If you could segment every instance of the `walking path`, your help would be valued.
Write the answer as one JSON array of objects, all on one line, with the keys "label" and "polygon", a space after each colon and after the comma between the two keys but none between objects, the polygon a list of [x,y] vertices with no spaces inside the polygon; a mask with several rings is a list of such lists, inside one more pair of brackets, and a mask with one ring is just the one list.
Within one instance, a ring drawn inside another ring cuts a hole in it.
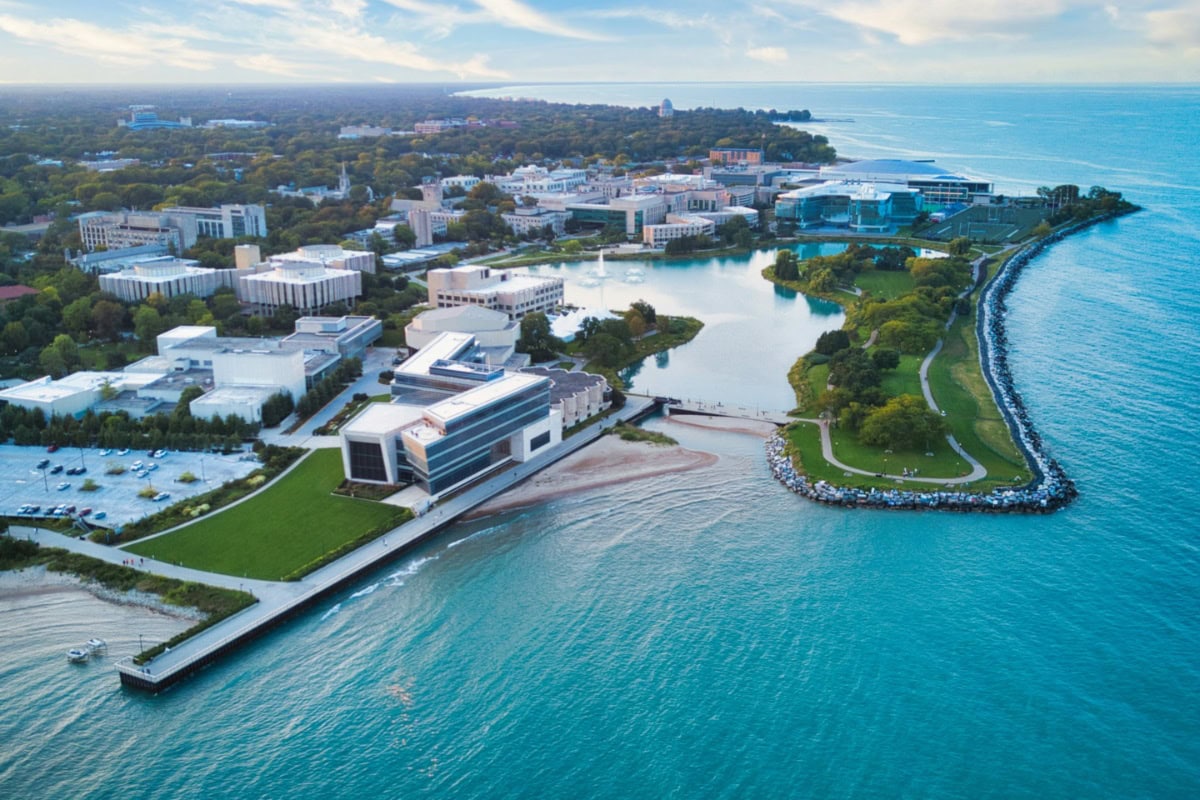
[{"label": "walking path", "polygon": [[[150,559],[138,560],[138,568],[150,573],[252,592],[259,602],[170,649],[143,666],[136,666],[129,656],[116,663],[123,684],[154,691],[161,690],[303,607],[307,604],[399,554],[404,548],[437,532],[465,512],[503,492],[560,459],[586,446],[620,421],[636,418],[654,406],[653,399],[629,395],[622,410],[581,430],[560,445],[524,463],[514,465],[448,499],[440,501],[433,509],[295,582],[260,581],[195,570]],[[45,546],[58,547],[113,563],[121,563],[129,557],[124,551],[45,530],[13,528],[12,535],[25,536]]]}]

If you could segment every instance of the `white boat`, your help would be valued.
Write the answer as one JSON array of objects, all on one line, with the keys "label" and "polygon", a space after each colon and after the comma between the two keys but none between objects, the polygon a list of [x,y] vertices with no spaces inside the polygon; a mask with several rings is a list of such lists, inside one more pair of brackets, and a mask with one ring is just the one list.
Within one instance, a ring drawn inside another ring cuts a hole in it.
[{"label": "white boat", "polygon": [[74,648],[67,652],[67,660],[72,663],[85,663],[89,658],[89,654],[86,649]]},{"label": "white boat", "polygon": [[107,642],[100,638],[90,638],[86,644],[88,652],[93,655],[106,652],[107,650]]}]

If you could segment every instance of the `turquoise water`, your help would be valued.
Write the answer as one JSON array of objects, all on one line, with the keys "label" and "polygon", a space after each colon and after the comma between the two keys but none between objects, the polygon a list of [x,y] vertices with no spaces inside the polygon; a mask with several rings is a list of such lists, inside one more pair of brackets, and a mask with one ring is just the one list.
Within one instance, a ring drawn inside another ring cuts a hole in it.
[{"label": "turquoise water", "polygon": [[[1062,243],[1030,267],[1010,302],[1011,369],[1049,448],[1079,484],[1080,500],[1053,516],[1033,517],[838,511],[803,502],[770,481],[758,440],[653,421],[687,445],[722,455],[714,468],[595,491],[527,511],[465,524],[160,698],[125,692],[99,664],[69,671],[58,654],[73,641],[30,645],[35,616],[1,612],[6,646],[0,693],[0,797],[437,797],[1188,798],[1200,795],[1200,622],[1196,435],[1200,304],[1195,289],[1200,169],[1193,147],[1200,95],[1195,89],[970,89],[772,86],[703,88],[706,104],[808,107],[822,117],[856,119],[829,136],[845,155],[923,154],[1013,184],[1103,183],[1148,208]],[[689,101],[680,88],[638,86],[653,100]],[[570,88],[572,100],[600,100],[607,88]],[[762,343],[744,342],[741,360],[759,360]]]}]

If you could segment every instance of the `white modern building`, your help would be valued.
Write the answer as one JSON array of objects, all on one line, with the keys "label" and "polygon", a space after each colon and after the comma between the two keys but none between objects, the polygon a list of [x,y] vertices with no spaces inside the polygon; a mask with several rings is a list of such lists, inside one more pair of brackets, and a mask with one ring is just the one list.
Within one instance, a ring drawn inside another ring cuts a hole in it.
[{"label": "white modern building", "polygon": [[550,380],[542,376],[508,372],[484,365],[473,358],[474,339],[470,335],[445,333],[397,370],[397,379],[428,386],[429,402],[420,404],[372,404],[341,428],[343,463],[346,475],[350,480],[381,484],[414,484],[433,499],[507,463],[521,462],[561,441],[560,413],[550,408]]},{"label": "white modern building", "polygon": [[173,246],[177,253],[194,245],[200,236],[219,238],[262,237],[268,233],[263,206],[227,204],[216,208],[175,207],[151,212],[93,212],[81,215],[78,220],[82,242],[88,251],[100,249],[112,250],[154,244]]},{"label": "white modern building", "polygon": [[[473,305],[464,305],[451,308],[438,308],[423,312],[412,320],[405,328],[405,343],[414,350],[422,350],[444,332],[457,332],[473,336],[487,364],[514,366],[515,347],[520,335],[520,324],[505,313]],[[520,366],[528,361],[525,355]]]},{"label": "white modern building", "polygon": [[671,214],[666,217],[666,223],[645,226],[642,233],[643,242],[654,247],[663,247],[670,241],[689,236],[705,235],[710,237],[714,234],[716,225],[713,221],[699,215],[687,214],[681,215]]},{"label": "white modern building", "polygon": [[368,251],[346,250],[337,245],[319,244],[302,246],[295,252],[271,256],[269,261],[273,263],[310,262],[318,262],[327,268],[339,270],[350,270],[375,274],[376,261],[374,253]]},{"label": "white modern building", "polygon": [[48,418],[55,415],[64,416],[78,416],[101,401],[105,396],[136,389],[154,382],[163,376],[164,372],[148,373],[102,372],[80,371],[56,380],[46,376],[0,391],[0,400],[28,410],[41,410]]},{"label": "white modern building", "polygon": [[[264,271],[239,276],[237,292],[240,301],[254,305],[266,313],[285,305],[289,305],[305,313],[313,313],[335,302],[352,303],[362,292],[362,273],[356,270],[330,268],[322,259],[294,253],[283,256],[274,256],[267,262],[256,267]],[[374,254],[367,253],[369,257],[373,260]]]},{"label": "white modern building", "polygon": [[172,256],[150,256],[134,261],[129,268],[119,272],[99,275],[99,284],[101,291],[108,292],[127,303],[139,302],[156,293],[168,298],[189,293],[200,298],[212,296],[221,286],[236,287],[236,271],[231,269],[212,269],[200,267],[197,261],[176,258]]},{"label": "white modern building", "polygon": [[512,320],[517,320],[532,312],[550,313],[562,303],[564,280],[559,277],[540,277],[508,270],[493,272],[489,267],[470,266],[458,268],[430,270],[427,274],[429,304],[440,309],[470,304],[502,312]]},{"label": "white modern building", "polygon": [[775,204],[776,220],[781,221],[792,221],[802,228],[825,227],[844,227],[855,231],[876,232],[885,231],[897,224],[911,222],[922,209],[923,200],[921,191],[902,184],[887,184],[830,181],[816,185],[799,188],[779,195]]},{"label": "white modern building", "polygon": [[551,393],[550,400],[551,408],[559,413],[564,430],[608,409],[611,404],[611,394],[606,380],[603,376],[581,371],[568,371],[560,369],[537,367],[525,367],[521,373],[543,376],[551,380]]},{"label": "white modern building", "polygon": [[501,214],[502,221],[510,227],[516,235],[525,235],[531,232],[539,235],[548,225],[556,235],[563,235],[565,231],[565,223],[570,215],[562,211],[555,211],[534,206],[536,207],[519,207],[512,213]]}]

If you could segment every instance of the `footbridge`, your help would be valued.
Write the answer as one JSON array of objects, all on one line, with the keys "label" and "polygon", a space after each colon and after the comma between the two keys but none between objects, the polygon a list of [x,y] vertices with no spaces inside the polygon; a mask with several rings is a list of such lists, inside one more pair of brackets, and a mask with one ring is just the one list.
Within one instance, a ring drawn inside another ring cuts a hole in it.
[{"label": "footbridge", "polygon": [[734,404],[665,397],[654,398],[668,415],[696,415],[717,416],[766,422],[782,426],[794,421],[785,411],[743,406]]}]

